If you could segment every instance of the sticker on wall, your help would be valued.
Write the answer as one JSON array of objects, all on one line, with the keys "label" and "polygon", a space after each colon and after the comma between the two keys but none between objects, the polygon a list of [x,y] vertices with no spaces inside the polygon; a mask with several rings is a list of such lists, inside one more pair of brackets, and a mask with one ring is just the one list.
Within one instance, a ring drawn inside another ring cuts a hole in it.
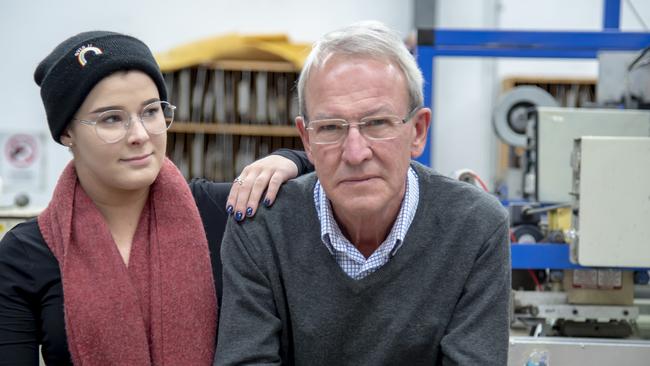
[{"label": "sticker on wall", "polygon": [[29,168],[34,163],[38,156],[39,150],[38,141],[33,135],[23,134],[18,134],[9,137],[5,145],[5,149],[6,160],[13,166],[19,168]]},{"label": "sticker on wall", "polygon": [[3,181],[3,193],[18,192],[36,192],[44,189],[44,156],[43,152],[44,146],[43,134],[33,133],[0,133],[0,146],[2,153],[2,158],[0,166],[0,176]]}]

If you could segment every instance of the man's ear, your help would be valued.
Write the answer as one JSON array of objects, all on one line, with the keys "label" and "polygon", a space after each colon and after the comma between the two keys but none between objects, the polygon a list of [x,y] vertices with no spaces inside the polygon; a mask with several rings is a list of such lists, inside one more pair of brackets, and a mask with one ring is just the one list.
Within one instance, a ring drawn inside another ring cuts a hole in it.
[{"label": "man's ear", "polygon": [[302,115],[295,118],[296,127],[298,130],[304,148],[308,158],[311,163],[314,164],[314,160],[313,162],[311,147],[309,139],[309,134],[306,128],[306,123]]},{"label": "man's ear", "polygon": [[431,121],[431,109],[427,108],[421,108],[412,118],[413,123],[413,127],[415,131],[415,135],[411,143],[411,157],[415,158],[419,157],[422,153],[426,145],[427,141],[428,132]]}]

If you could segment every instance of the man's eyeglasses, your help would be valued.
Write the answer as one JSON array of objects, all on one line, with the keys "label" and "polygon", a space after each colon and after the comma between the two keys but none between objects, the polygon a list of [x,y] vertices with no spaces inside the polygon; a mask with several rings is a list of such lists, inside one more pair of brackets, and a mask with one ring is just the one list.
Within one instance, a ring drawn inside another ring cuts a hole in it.
[{"label": "man's eyeglasses", "polygon": [[[94,126],[97,136],[106,143],[114,143],[119,141],[125,137],[132,122],[131,115],[125,110],[116,109],[102,112],[93,120],[72,119],[90,126]],[[150,135],[158,135],[166,132],[173,122],[175,106],[165,101],[157,101],[144,106],[138,117],[139,120]]]},{"label": "man's eyeglasses", "polygon": [[309,122],[306,128],[309,132],[311,141],[316,144],[333,144],[341,142],[347,135],[350,126],[357,126],[361,134],[365,137],[371,140],[386,140],[395,138],[400,134],[401,126],[410,120],[421,107],[416,107],[403,119],[394,115],[388,115],[370,116],[362,118],[356,123],[351,123],[343,119],[330,119],[314,120]]}]

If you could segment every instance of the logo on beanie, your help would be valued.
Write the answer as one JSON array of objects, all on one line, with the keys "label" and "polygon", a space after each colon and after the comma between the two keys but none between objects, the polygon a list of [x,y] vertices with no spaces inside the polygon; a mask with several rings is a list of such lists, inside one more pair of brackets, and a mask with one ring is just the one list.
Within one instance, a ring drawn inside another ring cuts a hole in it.
[{"label": "logo on beanie", "polygon": [[103,52],[100,48],[96,47],[91,44],[86,45],[82,46],[75,51],[75,56],[77,57],[78,61],[82,67],[86,65],[88,61],[87,62],[86,57],[85,58],[86,53],[91,52],[95,55],[103,54]]}]

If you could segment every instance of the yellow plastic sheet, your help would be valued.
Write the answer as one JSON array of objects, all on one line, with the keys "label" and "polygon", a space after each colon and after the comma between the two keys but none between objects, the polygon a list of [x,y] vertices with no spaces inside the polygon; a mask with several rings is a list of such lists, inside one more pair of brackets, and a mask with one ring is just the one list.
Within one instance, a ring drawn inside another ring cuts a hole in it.
[{"label": "yellow plastic sheet", "polygon": [[163,72],[168,72],[197,65],[219,60],[276,61],[282,61],[290,63],[300,70],[311,48],[309,44],[294,43],[290,42],[287,36],[282,34],[248,35],[242,35],[233,33],[196,41],[176,47],[165,52],[157,53],[155,57]]}]

